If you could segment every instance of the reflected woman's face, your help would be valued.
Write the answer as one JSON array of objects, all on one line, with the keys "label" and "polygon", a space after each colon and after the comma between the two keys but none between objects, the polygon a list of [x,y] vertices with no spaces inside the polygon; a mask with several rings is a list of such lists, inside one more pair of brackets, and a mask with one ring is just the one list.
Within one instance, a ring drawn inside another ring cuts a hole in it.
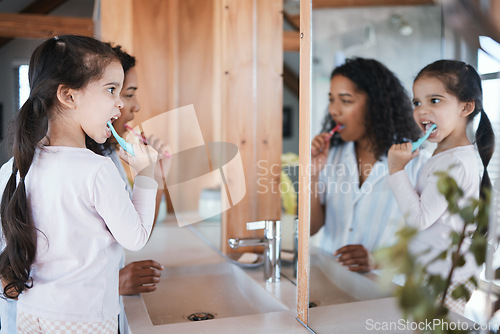
[{"label": "reflected woman's face", "polygon": [[367,102],[368,98],[366,93],[359,90],[353,81],[341,75],[335,75],[331,81],[329,97],[329,105],[328,109],[331,116],[336,124],[343,125],[343,129],[338,131],[343,141],[358,141],[366,138],[365,118],[367,111]]}]

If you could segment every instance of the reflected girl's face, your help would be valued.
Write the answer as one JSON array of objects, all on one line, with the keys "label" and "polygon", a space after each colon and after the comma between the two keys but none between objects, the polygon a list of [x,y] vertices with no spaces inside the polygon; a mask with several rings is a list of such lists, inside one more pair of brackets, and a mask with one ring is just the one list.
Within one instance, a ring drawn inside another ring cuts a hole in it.
[{"label": "reflected girl's face", "polygon": [[439,143],[438,147],[454,147],[456,142],[460,142],[462,138],[466,136],[465,132],[467,121],[467,116],[470,114],[467,103],[459,101],[457,97],[449,93],[446,89],[445,85],[439,80],[433,77],[425,76],[414,82],[413,89],[414,119],[424,132],[428,130],[432,124],[436,124],[437,128],[432,132],[428,139],[431,142]]},{"label": "reflected girl's face", "polygon": [[343,141],[358,141],[366,138],[365,118],[368,108],[367,104],[368,98],[367,94],[359,89],[353,81],[341,75],[335,75],[331,81],[329,96],[329,105],[328,110],[335,123],[344,127],[338,131]]}]

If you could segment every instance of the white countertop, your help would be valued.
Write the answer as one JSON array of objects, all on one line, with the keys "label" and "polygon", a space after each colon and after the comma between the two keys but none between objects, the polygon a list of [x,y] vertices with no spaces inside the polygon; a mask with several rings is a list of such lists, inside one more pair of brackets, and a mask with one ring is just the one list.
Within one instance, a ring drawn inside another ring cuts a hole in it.
[{"label": "white countertop", "polygon": [[[145,304],[141,295],[129,296],[124,296],[123,300],[131,332],[135,334],[174,333],[232,333],[236,332],[241,333],[309,333],[309,331],[296,320],[296,288],[290,281],[283,279],[278,283],[264,283],[262,267],[255,269],[245,269],[246,273],[258,283],[288,307],[289,311],[274,312],[201,321],[160,325],[154,326],[149,317]],[[126,252],[126,263],[141,260],[152,259],[167,267],[222,263],[226,260],[214,249],[197,236],[189,227],[179,227],[173,223],[161,223],[156,226],[148,243],[140,252]]]},{"label": "white countertop", "polygon": [[[179,333],[239,333],[311,333],[308,329],[302,326],[296,319],[296,286],[283,277],[279,283],[265,283],[263,277],[263,271],[260,267],[255,269],[244,269],[245,273],[287,307],[289,310],[250,315],[229,317],[203,321],[177,323],[161,325],[153,325],[148,314],[142,295],[123,296],[124,305],[132,334]],[[395,331],[377,330],[377,326],[384,326],[384,324],[398,324],[403,320],[394,298],[382,298],[372,300],[316,307],[309,310],[309,325],[316,333],[412,333],[399,328]],[[159,223],[155,228],[147,245],[140,252],[126,252],[126,262],[152,259],[160,263],[165,267],[173,267],[222,263],[226,261],[216,249],[205,242],[187,226],[179,227],[174,223]],[[290,273],[290,268],[284,267],[282,273]]]}]

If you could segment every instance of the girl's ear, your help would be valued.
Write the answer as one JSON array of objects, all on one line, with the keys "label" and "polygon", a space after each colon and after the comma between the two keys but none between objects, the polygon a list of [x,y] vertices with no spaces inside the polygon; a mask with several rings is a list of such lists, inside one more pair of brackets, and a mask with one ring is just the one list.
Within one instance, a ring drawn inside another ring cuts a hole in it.
[{"label": "girl's ear", "polygon": [[60,103],[66,107],[70,109],[74,109],[76,108],[76,104],[75,100],[74,95],[76,91],[63,85],[59,85],[57,91],[57,98]]},{"label": "girl's ear", "polygon": [[474,111],[475,107],[475,102],[473,101],[469,102],[464,102],[463,104],[463,108],[461,114],[462,117],[466,117],[472,113]]}]

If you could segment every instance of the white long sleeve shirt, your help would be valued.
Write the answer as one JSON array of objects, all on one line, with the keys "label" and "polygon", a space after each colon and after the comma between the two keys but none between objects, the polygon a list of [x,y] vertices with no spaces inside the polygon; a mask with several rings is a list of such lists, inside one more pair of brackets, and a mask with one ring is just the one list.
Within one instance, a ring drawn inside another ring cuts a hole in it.
[{"label": "white long sleeve shirt", "polygon": [[[430,253],[420,256],[419,260],[423,263],[427,263],[436,257],[443,251],[449,248],[451,241],[450,233],[454,231],[461,233],[463,229],[463,220],[457,215],[450,215],[445,197],[438,191],[437,184],[438,178],[434,173],[438,171],[446,171],[453,166],[449,171],[449,175],[454,178],[458,185],[464,192],[463,199],[459,201],[459,208],[463,206],[469,198],[479,198],[480,178],[478,157],[473,145],[467,145],[454,148],[437,154],[430,158],[420,171],[415,189],[411,184],[405,171],[396,172],[388,178],[388,183],[396,198],[399,206],[405,215],[405,221],[407,225],[417,228],[419,232],[409,245],[409,249],[414,255],[430,249]],[[463,267],[455,268],[453,281],[461,281],[478,272],[477,265],[472,255],[468,254],[466,258],[466,263]],[[451,265],[451,259],[437,261],[429,266],[428,271],[433,274],[440,274],[446,277]],[[470,238],[466,238],[463,243],[463,249],[468,250],[471,242]]]},{"label": "white long sleeve shirt", "polygon": [[[101,322],[116,316],[119,312],[118,281],[119,264],[122,252],[121,246],[131,250],[140,250],[149,239],[153,223],[157,183],[153,179],[137,175],[131,201],[122,179],[110,158],[97,155],[84,148],[48,146],[38,150],[25,180],[28,200],[31,206],[33,220],[38,230],[37,253],[32,269],[33,287],[24,291],[19,297],[18,306],[19,310],[47,319],[90,322]],[[11,160],[0,169],[0,189],[4,189],[13,169]]]},{"label": "white long sleeve shirt", "polygon": [[[353,142],[347,142],[341,145],[335,146],[330,149],[326,165],[319,175],[319,186],[324,190],[320,194],[321,204],[325,205],[325,217],[324,232],[320,247],[327,252],[332,253],[343,246],[351,244],[361,244],[369,251],[373,251],[381,247],[390,245],[394,242],[397,230],[402,227],[403,216],[392,193],[385,181],[389,175],[386,155],[373,165],[369,175],[360,188],[357,158]],[[418,171],[428,157],[427,152],[421,152],[421,154],[407,165],[406,169],[413,180],[416,181]]]}]

